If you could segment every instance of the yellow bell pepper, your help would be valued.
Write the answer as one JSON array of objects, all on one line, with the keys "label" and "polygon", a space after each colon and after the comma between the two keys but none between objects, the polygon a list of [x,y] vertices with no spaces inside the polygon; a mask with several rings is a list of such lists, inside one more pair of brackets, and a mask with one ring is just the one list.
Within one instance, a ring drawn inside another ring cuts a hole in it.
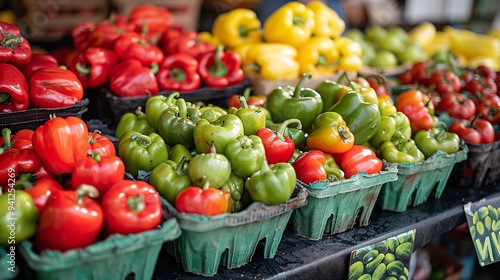
[{"label": "yellow bell pepper", "polygon": [[339,53],[335,46],[335,44],[333,40],[327,37],[313,37],[297,49],[298,53],[297,60],[300,66],[300,74],[311,72],[313,76],[322,76],[336,72],[339,57]]},{"label": "yellow bell pepper", "polygon": [[339,70],[350,71],[355,72],[361,70],[363,67],[363,63],[362,59],[358,56],[353,54],[350,54],[346,55],[341,55],[340,62],[339,60],[338,68]]},{"label": "yellow bell pepper", "polygon": [[425,21],[414,27],[408,32],[408,38],[410,42],[412,42],[416,43],[422,47],[423,48],[425,48],[429,46],[433,41],[437,31],[435,26],[432,22]]},{"label": "yellow bell pepper", "polygon": [[445,26],[442,31],[446,32],[449,36],[450,40],[450,48],[454,53],[461,54],[468,58],[480,56],[487,57],[497,60],[500,56],[500,40],[496,39],[493,37],[483,34],[476,33],[468,30],[461,29],[457,29],[450,26]]},{"label": "yellow bell pepper", "polygon": [[435,53],[440,52],[446,52],[450,50],[450,44],[449,35],[446,33],[442,31],[437,31],[435,34],[434,38],[430,41],[430,44],[426,44],[426,45],[422,47],[429,57],[432,57]]},{"label": "yellow bell pepper", "polygon": [[473,69],[481,65],[487,66],[488,67],[495,71],[499,71],[500,65],[498,60],[493,59],[489,57],[479,56],[478,56],[468,59],[465,66],[468,68]]},{"label": "yellow bell pepper", "polygon": [[344,31],[346,27],[345,23],[336,12],[321,1],[316,0],[306,4],[306,7],[310,9],[314,12],[315,26],[312,33],[315,36],[324,36],[328,37],[335,38],[339,37]]},{"label": "yellow bell pepper", "polygon": [[348,55],[353,54],[351,55],[361,56],[362,52],[362,48],[360,44],[353,40],[347,37],[341,36],[343,37],[336,38],[334,41],[337,49],[341,55]]},{"label": "yellow bell pepper", "polygon": [[212,32],[213,36],[219,39],[223,45],[229,48],[234,48],[240,45],[261,41],[261,22],[257,17],[256,13],[250,9],[238,8],[221,14],[216,18],[212,27]]},{"label": "yellow bell pepper", "polygon": [[210,32],[206,31],[201,31],[203,32],[199,32],[198,37],[199,35],[199,39],[210,44],[214,46],[217,46],[223,43],[217,38],[213,36]]},{"label": "yellow bell pepper", "polygon": [[315,27],[314,12],[301,3],[296,1],[292,1],[282,6],[271,14],[264,23],[263,34],[265,41],[271,43],[279,43],[286,44],[297,47],[305,43],[310,37]]},{"label": "yellow bell pepper", "polygon": [[249,45],[244,52],[242,63],[242,69],[247,74],[257,74],[268,80],[281,80],[279,79],[291,80],[296,79],[299,75],[299,65],[296,60],[297,56],[297,50],[290,45],[273,43],[258,43]]}]

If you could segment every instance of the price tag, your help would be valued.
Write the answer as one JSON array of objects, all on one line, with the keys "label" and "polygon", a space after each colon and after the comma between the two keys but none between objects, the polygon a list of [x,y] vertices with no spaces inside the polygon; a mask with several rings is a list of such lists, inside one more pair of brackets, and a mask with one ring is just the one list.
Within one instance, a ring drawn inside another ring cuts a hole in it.
[{"label": "price tag", "polygon": [[500,221],[499,217],[500,211],[500,199],[496,199],[492,200],[484,200],[474,203],[470,202],[463,207],[466,215],[468,226],[478,259],[479,265],[484,266],[497,261],[500,259]]},{"label": "price tag", "polygon": [[381,241],[352,251],[351,254],[348,279],[385,279],[392,276],[396,279],[408,279],[409,275],[409,266],[414,244],[415,236],[415,229]]}]

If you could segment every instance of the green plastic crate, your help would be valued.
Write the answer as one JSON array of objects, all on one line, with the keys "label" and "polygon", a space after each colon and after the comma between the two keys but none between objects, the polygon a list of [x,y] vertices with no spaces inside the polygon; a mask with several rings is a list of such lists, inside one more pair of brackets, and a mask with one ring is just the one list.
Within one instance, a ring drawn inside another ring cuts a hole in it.
[{"label": "green plastic crate", "polygon": [[375,205],[381,188],[384,183],[397,180],[397,166],[392,166],[376,174],[369,175],[363,172],[345,180],[333,182],[323,181],[310,184],[303,184],[309,193],[307,199],[308,203],[303,207],[294,210],[292,216],[293,226],[295,234],[315,240],[321,239],[324,234],[336,234],[353,228],[359,215],[359,225],[364,226],[368,225],[372,211]]},{"label": "green plastic crate", "polygon": [[230,269],[243,266],[251,260],[258,244],[261,240],[265,239],[264,258],[273,258],[275,254],[293,210],[306,204],[307,191],[302,187],[297,186],[291,199],[283,204],[268,206],[262,203],[253,203],[246,209],[240,212],[224,214],[211,217],[206,215],[189,214],[177,212],[173,206],[167,205],[169,209],[176,217],[182,230],[181,237],[165,244],[166,250],[180,262],[186,272],[206,276],[212,276],[216,274],[220,265]]},{"label": "green plastic crate", "polygon": [[[18,276],[20,267],[20,265],[19,265],[21,261],[20,257],[18,254],[18,250],[15,250],[14,254],[15,254],[13,262],[14,262],[14,266],[11,266],[10,261],[10,256],[8,255],[10,250],[10,246],[6,247],[0,246],[0,280],[7,280],[14,279]],[[14,271],[10,271],[11,267],[15,270]]]},{"label": "green plastic crate", "polygon": [[[440,198],[452,171],[456,163],[466,160],[469,149],[462,140],[460,143],[461,149],[457,152],[453,154],[449,154],[439,151],[423,162],[411,164],[397,164],[398,168],[398,180],[386,183],[383,185],[378,198],[378,204],[384,210],[399,212],[405,212],[409,206],[417,206],[426,202],[433,192],[435,198]],[[383,161],[385,165],[394,164]]]},{"label": "green plastic crate", "polygon": [[64,253],[57,251],[48,251],[41,256],[32,250],[33,244],[29,241],[24,241],[19,244],[19,248],[28,268],[27,275],[29,279],[65,280],[113,279],[122,280],[133,273],[135,280],[142,279],[148,280],[152,278],[159,253],[163,243],[179,237],[182,232],[175,218],[171,217],[162,224],[161,228],[136,234],[124,235],[117,234],[109,237],[103,241],[90,245],[83,249],[70,250]]}]

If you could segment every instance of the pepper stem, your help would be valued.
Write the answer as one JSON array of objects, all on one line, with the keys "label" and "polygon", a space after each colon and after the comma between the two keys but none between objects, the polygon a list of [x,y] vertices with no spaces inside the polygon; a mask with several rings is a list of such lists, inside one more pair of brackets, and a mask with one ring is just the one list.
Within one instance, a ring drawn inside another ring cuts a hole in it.
[{"label": "pepper stem", "polygon": [[85,75],[89,75],[90,73],[90,67],[88,67],[84,66],[81,62],[77,62],[75,65],[76,70],[81,74]]},{"label": "pepper stem", "polygon": [[173,100],[179,97],[180,97],[180,93],[178,92],[174,92],[170,94],[169,94],[167,98],[166,98],[164,103],[168,105],[169,105],[173,104]]},{"label": "pepper stem", "polygon": [[150,71],[155,75],[159,71],[159,67],[158,63],[152,63],[150,67]]},{"label": "pepper stem", "polygon": [[476,114],[472,120],[470,122],[468,126],[470,128],[476,128],[476,124],[475,126],[476,121],[482,116],[480,114]]},{"label": "pepper stem", "polygon": [[91,144],[95,143],[98,141],[92,137],[97,134],[100,135],[103,133],[99,130],[95,129],[92,133],[92,134],[88,136],[88,143]]},{"label": "pepper stem", "polygon": [[243,93],[242,96],[246,97],[245,98],[245,100],[247,100],[251,97],[250,96],[252,89],[251,87],[247,87]]},{"label": "pepper stem", "polygon": [[238,29],[240,39],[241,38],[246,38],[248,37],[250,32],[254,31],[258,31],[260,29],[256,28],[249,28],[243,25],[240,25]]},{"label": "pepper stem", "polygon": [[2,46],[6,48],[13,49],[23,42],[23,38],[20,36],[19,36],[12,34],[2,34],[3,39],[2,42]]},{"label": "pepper stem", "polygon": [[184,99],[181,98],[177,100],[176,103],[175,103],[179,110],[179,117],[182,118],[186,118],[187,116],[187,108],[186,103]]},{"label": "pepper stem", "polygon": [[249,108],[248,104],[245,97],[243,96],[238,96],[238,99],[240,103],[240,108]]},{"label": "pepper stem", "polygon": [[142,212],[145,208],[146,206],[144,200],[144,196],[142,195],[135,195],[137,196],[133,196],[127,197],[127,205],[134,213],[138,213]]},{"label": "pepper stem", "polygon": [[92,159],[96,161],[97,162],[101,161],[102,158],[100,153],[96,152],[92,152],[90,155]]},{"label": "pepper stem", "polygon": [[305,81],[307,79],[311,79],[312,77],[312,73],[308,72],[306,72],[300,77],[295,87],[293,95],[293,98],[300,98],[300,96],[302,89],[302,85]]},{"label": "pepper stem", "polygon": [[345,179],[344,175],[345,175],[343,171],[338,168],[329,167],[325,167],[324,165],[325,172],[327,173],[327,179],[330,181],[338,181],[343,180]]},{"label": "pepper stem", "polygon": [[143,116],[144,114],[144,112],[142,110],[142,106],[138,106],[135,111],[136,112],[134,112],[136,116]]},{"label": "pepper stem", "polygon": [[149,136],[136,133],[132,135],[131,134],[130,140],[136,140],[140,146],[146,148],[150,145],[151,145],[152,141],[152,140]]},{"label": "pepper stem", "polygon": [[221,44],[216,47],[214,56],[214,60],[213,64],[210,69],[210,72],[213,76],[218,77],[223,77],[227,75],[227,68],[223,62],[221,61],[221,57],[224,50],[224,46]]},{"label": "pepper stem", "polygon": [[302,129],[301,121],[298,119],[288,119],[281,123],[277,130],[276,131],[276,135],[281,141],[285,141],[284,135],[285,131],[285,130],[288,126],[289,125],[295,123],[297,124],[297,129]]},{"label": "pepper stem", "polygon": [[215,154],[217,153],[215,145],[215,144],[212,140],[212,142],[209,148],[208,152],[209,154],[211,153]]},{"label": "pepper stem", "polygon": [[349,139],[349,135],[346,129],[343,125],[339,125],[337,128],[339,135],[341,138],[343,142],[344,142]]},{"label": "pepper stem", "polygon": [[8,148],[12,147],[13,143],[10,138],[12,133],[12,131],[8,128],[3,128],[1,131],[2,136],[4,140],[4,144],[2,148],[4,149],[8,149]]},{"label": "pepper stem", "polygon": [[0,92],[0,103],[10,103],[11,97],[12,96],[8,93],[4,92]]},{"label": "pepper stem", "polygon": [[253,142],[249,137],[245,137],[240,140],[240,145],[242,149],[249,149],[253,147]]},{"label": "pepper stem", "polygon": [[190,158],[186,157],[187,156],[182,156],[181,160],[179,162],[174,170],[175,173],[179,175],[186,174],[185,170],[184,165],[189,163],[190,162]]},{"label": "pepper stem", "polygon": [[210,182],[207,180],[206,179],[201,187],[203,190],[208,190],[206,189],[210,188]]},{"label": "pepper stem", "polygon": [[174,81],[179,82],[183,82],[186,78],[187,77],[186,73],[182,68],[176,67],[170,70],[170,76]]},{"label": "pepper stem", "polygon": [[97,198],[99,197],[99,193],[97,189],[93,186],[88,184],[81,184],[75,191],[78,196],[77,197],[77,201],[76,199],[77,204],[82,205],[84,197],[89,196],[87,197],[93,198]]}]

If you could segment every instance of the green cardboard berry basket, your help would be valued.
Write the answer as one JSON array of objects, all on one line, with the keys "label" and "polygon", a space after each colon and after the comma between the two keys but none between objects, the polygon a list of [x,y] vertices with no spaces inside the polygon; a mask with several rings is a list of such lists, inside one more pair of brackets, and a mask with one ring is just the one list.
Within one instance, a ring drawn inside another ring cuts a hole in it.
[{"label": "green cardboard berry basket", "polygon": [[378,205],[384,210],[398,212],[402,212],[406,211],[408,207],[414,207],[425,203],[429,197],[433,194],[435,198],[440,198],[443,191],[446,186],[452,171],[456,163],[466,160],[469,149],[462,140],[459,151],[453,154],[449,154],[439,151],[429,157],[429,158],[422,162],[410,164],[397,164],[384,161],[384,165],[398,165],[398,180],[386,183],[383,185],[378,198]]},{"label": "green cardboard berry basket", "polygon": [[318,240],[322,238],[324,234],[333,234],[340,233],[353,228],[356,224],[356,221],[359,216],[359,226],[365,226],[369,224],[370,217],[376,203],[381,188],[384,183],[397,180],[397,166],[391,166],[377,173],[369,175],[364,172],[356,175],[348,179],[334,182],[324,181],[315,182],[311,184],[307,184],[300,182],[308,190],[307,205],[294,210],[292,216],[294,233],[300,236],[306,237],[313,240]]},{"label": "green cardboard berry basket", "polygon": [[159,253],[162,247],[163,243],[180,237],[181,231],[176,219],[165,212],[166,219],[160,228],[140,233],[127,235],[116,234],[82,249],[70,250],[64,253],[57,251],[47,251],[41,255],[37,254],[33,249],[33,243],[29,240],[21,242],[19,246],[21,254],[25,261],[27,270],[26,275],[29,279],[65,280],[70,279],[78,280],[101,279],[113,279],[122,280],[133,274],[135,280],[141,279],[148,280],[152,278]]},{"label": "green cardboard berry basket", "polygon": [[269,206],[262,203],[254,202],[241,212],[224,214],[212,216],[182,213],[177,212],[172,205],[167,205],[168,209],[177,219],[182,230],[182,234],[179,238],[165,244],[165,248],[170,255],[174,256],[177,261],[181,263],[185,271],[207,277],[215,275],[220,265],[230,269],[241,267],[251,260],[260,241],[265,239],[264,252],[264,259],[273,258],[275,254],[293,210],[303,206],[307,203],[307,193],[305,189],[297,185],[291,199],[282,204]]}]

